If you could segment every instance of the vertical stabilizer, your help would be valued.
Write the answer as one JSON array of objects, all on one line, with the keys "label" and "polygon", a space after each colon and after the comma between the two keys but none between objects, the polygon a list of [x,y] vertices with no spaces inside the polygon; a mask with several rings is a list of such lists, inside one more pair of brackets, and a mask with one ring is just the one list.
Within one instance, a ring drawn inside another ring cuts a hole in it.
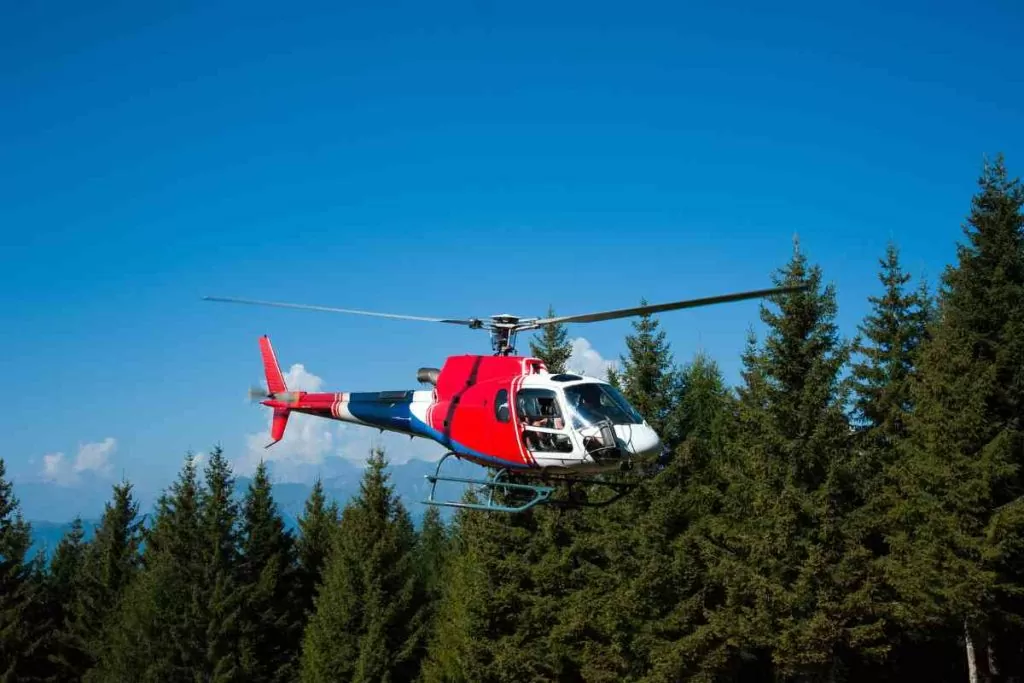
[{"label": "vertical stabilizer", "polygon": [[278,394],[286,392],[287,388],[273,349],[268,336],[265,335],[260,338],[260,347],[268,389],[271,394]]},{"label": "vertical stabilizer", "polygon": [[[260,339],[260,348],[268,391],[271,398],[279,397],[287,392],[287,387],[282,374],[275,354],[268,336],[264,335]],[[275,407],[271,424],[271,442],[264,447],[268,448],[282,439],[287,425],[290,412],[287,407]]]}]

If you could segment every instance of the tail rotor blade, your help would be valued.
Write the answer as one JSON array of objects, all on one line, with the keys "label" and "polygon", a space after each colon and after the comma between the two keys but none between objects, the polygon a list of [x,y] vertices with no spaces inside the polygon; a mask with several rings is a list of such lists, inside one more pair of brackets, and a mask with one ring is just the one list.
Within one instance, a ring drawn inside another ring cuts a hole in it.
[{"label": "tail rotor blade", "polygon": [[255,403],[269,399],[271,396],[269,392],[262,387],[253,385],[248,389],[248,401]]}]

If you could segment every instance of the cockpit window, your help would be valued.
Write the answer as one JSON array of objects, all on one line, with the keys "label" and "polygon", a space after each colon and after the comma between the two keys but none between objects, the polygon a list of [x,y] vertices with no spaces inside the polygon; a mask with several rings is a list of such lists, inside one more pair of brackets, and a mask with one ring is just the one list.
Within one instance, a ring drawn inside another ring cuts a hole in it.
[{"label": "cockpit window", "polygon": [[618,390],[610,385],[593,382],[568,387],[564,390],[568,404],[574,415],[574,422],[579,422],[580,427],[591,425],[607,419],[614,425],[643,424],[643,418]]}]

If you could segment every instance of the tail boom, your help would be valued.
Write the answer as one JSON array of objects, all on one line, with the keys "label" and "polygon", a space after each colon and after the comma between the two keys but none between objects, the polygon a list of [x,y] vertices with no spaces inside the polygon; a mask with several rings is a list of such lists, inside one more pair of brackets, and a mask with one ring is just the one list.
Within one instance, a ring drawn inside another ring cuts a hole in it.
[{"label": "tail boom", "polygon": [[272,396],[260,402],[273,410],[272,441],[267,447],[281,440],[290,413],[296,412],[347,423],[428,438],[433,438],[429,430],[425,428],[427,411],[432,402],[432,391],[403,391],[318,393],[294,391]]},{"label": "tail boom", "polygon": [[434,395],[432,390],[406,390],[371,392],[307,392],[288,389],[269,339],[264,335],[259,341],[268,390],[261,404],[273,410],[269,448],[283,439],[290,414],[296,412],[327,419],[430,439],[450,448],[456,447],[448,435],[433,423]]}]

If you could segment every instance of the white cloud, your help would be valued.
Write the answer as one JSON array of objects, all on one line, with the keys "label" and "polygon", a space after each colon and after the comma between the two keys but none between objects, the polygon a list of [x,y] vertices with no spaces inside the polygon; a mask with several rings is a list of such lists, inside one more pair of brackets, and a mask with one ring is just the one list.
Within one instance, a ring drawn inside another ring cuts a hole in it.
[{"label": "white cloud", "polygon": [[112,469],[111,456],[117,448],[117,441],[112,437],[108,437],[100,442],[91,442],[80,445],[74,461],[69,460],[63,452],[50,453],[43,456],[43,466],[41,475],[44,480],[64,485],[72,485],[78,482],[82,473],[90,473],[98,475],[109,475]]},{"label": "white cloud", "polygon": [[320,391],[323,385],[323,379],[307,371],[304,365],[296,363],[292,365],[290,369],[284,374],[285,383],[289,390],[294,391],[316,392]]},{"label": "white cloud", "polygon": [[108,474],[111,468],[110,456],[116,448],[116,439],[109,437],[103,441],[96,443],[88,443],[80,447],[74,466],[75,472],[91,471]]},{"label": "white cloud", "polygon": [[45,480],[65,485],[73,483],[74,479],[74,472],[68,467],[64,453],[58,452],[49,454],[43,455],[43,468],[42,475]]},{"label": "white cloud", "polygon": [[[275,471],[279,473],[287,469],[288,463],[307,464],[319,464],[334,448],[334,438],[335,426],[329,420],[299,413],[290,414],[284,438],[269,449],[265,448],[270,441],[270,410],[264,408],[266,427],[263,431],[246,435],[246,454],[233,463],[233,470],[242,475],[251,474],[261,460],[275,463]],[[311,373],[301,364],[294,364],[285,374],[285,382],[289,390],[313,392],[320,391],[323,384],[323,379]]]},{"label": "white cloud", "polygon": [[580,374],[605,380],[609,368],[618,368],[617,360],[608,360],[603,358],[599,352],[595,350],[587,339],[580,337],[572,340],[572,350],[571,355],[566,364],[567,369]]}]

